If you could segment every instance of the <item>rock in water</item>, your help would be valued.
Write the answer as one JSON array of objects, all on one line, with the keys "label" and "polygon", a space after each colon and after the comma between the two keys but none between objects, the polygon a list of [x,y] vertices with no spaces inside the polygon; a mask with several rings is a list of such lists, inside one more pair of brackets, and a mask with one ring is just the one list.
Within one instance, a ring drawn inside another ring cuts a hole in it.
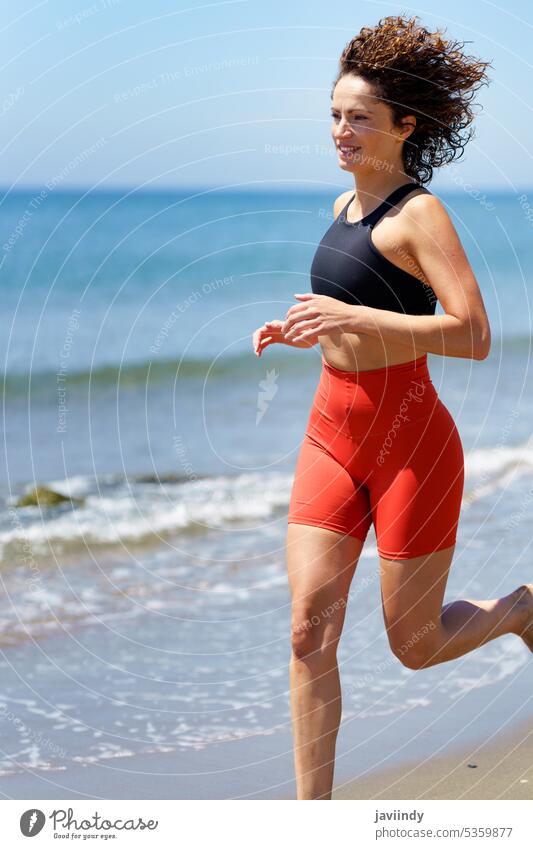
[{"label": "rock in water", "polygon": [[39,486],[32,489],[24,495],[20,497],[16,503],[15,507],[35,506],[48,507],[57,505],[66,502],[72,503],[76,505],[82,505],[86,499],[66,496],[46,487]]}]

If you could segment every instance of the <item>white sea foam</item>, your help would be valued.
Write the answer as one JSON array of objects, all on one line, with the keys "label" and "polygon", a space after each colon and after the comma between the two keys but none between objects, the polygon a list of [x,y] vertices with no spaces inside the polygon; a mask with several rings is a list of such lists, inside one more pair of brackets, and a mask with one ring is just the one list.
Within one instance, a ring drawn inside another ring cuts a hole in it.
[{"label": "white sea foam", "polygon": [[[17,509],[12,515],[5,514],[0,523],[0,564],[4,567],[16,558],[14,543],[28,543],[34,556],[50,555],[50,546],[57,554],[64,550],[72,553],[87,546],[132,546],[157,542],[183,532],[230,528],[236,522],[249,527],[254,523],[268,534],[269,520],[287,509],[293,478],[293,474],[272,473],[246,473],[235,476],[221,476],[175,483],[150,484],[120,479],[115,475],[104,476],[97,481],[90,477],[80,475],[48,482],[47,486],[67,496],[86,499],[83,505],[72,508],[68,503],[56,508],[41,509],[34,507]],[[464,508],[533,474],[533,436],[522,444],[514,446],[500,446],[478,449],[465,455],[465,489],[463,503]]]},{"label": "white sea foam", "polygon": [[[85,505],[72,509],[69,505],[53,509],[25,508],[16,511],[21,521],[4,520],[0,529],[0,563],[12,562],[16,553],[9,544],[29,542],[34,556],[50,554],[50,545],[57,553],[64,549],[73,552],[77,545],[135,545],[169,537],[180,532],[222,529],[236,522],[268,527],[269,520],[287,508],[293,478],[292,474],[273,473],[248,473],[235,476],[221,476],[179,483],[158,485],[119,481],[114,475],[105,476],[96,482],[92,478],[80,475],[66,479],[47,482],[49,487],[68,496],[85,498]],[[478,449],[465,455],[465,490],[463,502],[464,508],[524,477],[533,476],[533,436],[521,445]]]},{"label": "white sea foam", "polygon": [[292,479],[290,475],[277,473],[263,474],[248,473],[235,476],[223,476],[180,483],[159,485],[123,482],[110,488],[102,488],[100,495],[94,481],[83,477],[47,482],[48,487],[68,496],[85,498],[84,504],[73,508],[68,504],[55,508],[42,509],[34,507],[16,509],[19,520],[4,519],[0,532],[0,561],[5,565],[16,553],[8,545],[29,542],[33,556],[50,554],[50,546],[57,552],[64,550],[73,551],[76,545],[133,545],[157,540],[188,530],[222,529],[236,522],[263,524],[288,503]]}]

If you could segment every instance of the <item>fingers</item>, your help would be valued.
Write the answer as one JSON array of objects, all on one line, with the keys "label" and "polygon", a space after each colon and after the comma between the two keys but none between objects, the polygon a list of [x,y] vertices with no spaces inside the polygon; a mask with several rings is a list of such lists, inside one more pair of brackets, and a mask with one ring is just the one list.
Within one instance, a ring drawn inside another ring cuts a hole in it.
[{"label": "fingers", "polygon": [[269,335],[267,327],[272,322],[267,322],[259,328],[253,333],[252,343],[253,341],[253,348],[256,355],[259,356],[264,348],[273,341],[273,336]]},{"label": "fingers", "polygon": [[281,328],[283,333],[286,334],[291,330],[294,325],[305,320],[319,319],[321,314],[316,308],[303,304],[291,308],[288,312]]},{"label": "fingers", "polygon": [[280,341],[279,337],[283,321],[278,319],[278,320],[267,321],[253,333],[253,345],[254,351],[258,357],[263,350],[268,344],[272,344],[275,340]]},{"label": "fingers", "polygon": [[258,357],[260,356],[262,352],[268,345],[272,343],[273,339],[272,337],[262,337],[258,346],[255,352]]},{"label": "fingers", "polygon": [[313,329],[318,329],[318,327],[316,319],[312,319],[305,321],[301,321],[294,323],[285,335],[287,339],[294,340],[302,336],[303,332],[309,331]]}]

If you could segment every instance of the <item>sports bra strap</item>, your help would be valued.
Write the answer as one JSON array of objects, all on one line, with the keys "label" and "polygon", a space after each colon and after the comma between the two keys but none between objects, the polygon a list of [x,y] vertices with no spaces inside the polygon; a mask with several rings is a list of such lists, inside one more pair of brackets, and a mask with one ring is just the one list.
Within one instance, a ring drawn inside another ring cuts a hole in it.
[{"label": "sports bra strap", "polygon": [[372,212],[367,216],[364,220],[374,226],[387,211],[400,201],[409,193],[417,189],[422,189],[427,192],[429,191],[421,185],[415,182],[411,182],[400,186],[395,190]]},{"label": "sports bra strap", "polygon": [[[386,212],[410,192],[416,189],[422,189],[426,192],[430,192],[423,186],[415,182],[410,182],[399,187],[395,190],[372,212],[365,216],[357,222],[347,222],[350,224],[359,224],[363,223],[368,224],[373,227]],[[355,197],[354,193],[338,217],[345,220],[348,208]]]}]

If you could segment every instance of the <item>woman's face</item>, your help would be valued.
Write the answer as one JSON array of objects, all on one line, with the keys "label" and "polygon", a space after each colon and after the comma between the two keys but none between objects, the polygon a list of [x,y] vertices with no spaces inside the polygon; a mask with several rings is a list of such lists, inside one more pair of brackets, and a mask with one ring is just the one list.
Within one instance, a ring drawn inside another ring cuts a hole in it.
[{"label": "woman's face", "polygon": [[[401,168],[402,160],[402,146],[401,141],[407,137],[407,125],[400,135],[400,127],[395,127],[392,120],[392,111],[388,105],[374,93],[374,88],[366,79],[352,74],[345,74],[337,83],[334,89],[331,108],[332,118],[332,137],[336,146],[340,167],[344,170],[349,171],[390,168],[391,165]],[[411,116],[404,120],[415,123],[415,117]]]}]

